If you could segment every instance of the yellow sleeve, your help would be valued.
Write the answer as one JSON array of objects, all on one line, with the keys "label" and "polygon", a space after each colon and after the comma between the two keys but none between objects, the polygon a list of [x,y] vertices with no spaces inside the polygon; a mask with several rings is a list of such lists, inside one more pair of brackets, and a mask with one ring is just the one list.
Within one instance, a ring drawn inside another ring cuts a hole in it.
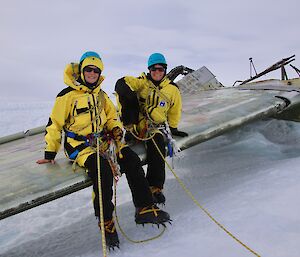
[{"label": "yellow sleeve", "polygon": [[174,86],[172,86],[174,91],[173,94],[171,106],[168,111],[167,115],[168,121],[170,127],[177,128],[181,118],[182,106],[182,101],[180,92],[178,88]]},{"label": "yellow sleeve", "polygon": [[[50,116],[49,121],[46,127],[45,138],[46,145],[45,150],[45,152],[49,152],[51,153],[49,154],[48,154],[49,159],[54,159],[56,154],[60,148],[61,142],[62,130],[69,115],[70,111],[70,103],[68,103],[68,98],[66,94],[62,96],[58,95],[56,99],[55,103]],[[47,154],[45,153],[45,156],[47,156]]]},{"label": "yellow sleeve", "polygon": [[124,79],[126,83],[130,88],[131,90],[136,92],[137,91],[138,91],[144,86],[145,82],[145,78],[142,76],[138,77],[138,78],[131,76],[125,76]]},{"label": "yellow sleeve", "polygon": [[106,95],[108,94],[104,94],[105,98],[105,103],[104,110],[106,114],[107,120],[107,121],[105,125],[107,130],[110,131],[115,127],[118,127],[123,128],[122,124],[118,117],[117,111],[115,106],[108,96]]}]

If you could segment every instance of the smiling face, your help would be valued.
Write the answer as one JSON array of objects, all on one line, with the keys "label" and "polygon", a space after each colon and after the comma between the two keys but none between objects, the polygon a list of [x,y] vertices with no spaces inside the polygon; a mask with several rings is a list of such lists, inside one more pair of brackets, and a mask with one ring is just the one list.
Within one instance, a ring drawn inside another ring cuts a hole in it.
[{"label": "smiling face", "polygon": [[86,82],[92,84],[98,81],[99,77],[101,72],[100,69],[95,66],[89,65],[91,66],[86,66],[83,71],[85,80]]},{"label": "smiling face", "polygon": [[151,76],[154,81],[161,81],[162,79],[165,75],[165,71],[166,71],[164,67],[158,64],[155,65],[149,68],[150,74]]}]

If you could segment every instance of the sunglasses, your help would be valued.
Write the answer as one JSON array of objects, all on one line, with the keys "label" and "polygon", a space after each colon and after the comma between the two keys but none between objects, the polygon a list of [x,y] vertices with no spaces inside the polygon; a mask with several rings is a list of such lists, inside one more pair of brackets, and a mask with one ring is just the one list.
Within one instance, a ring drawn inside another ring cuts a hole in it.
[{"label": "sunglasses", "polygon": [[84,68],[85,73],[86,72],[90,72],[94,71],[94,73],[100,74],[101,72],[102,71],[98,68],[88,67],[88,66]]},{"label": "sunglasses", "polygon": [[152,67],[151,66],[150,71],[155,71],[164,72],[165,70],[165,68],[161,67]]}]

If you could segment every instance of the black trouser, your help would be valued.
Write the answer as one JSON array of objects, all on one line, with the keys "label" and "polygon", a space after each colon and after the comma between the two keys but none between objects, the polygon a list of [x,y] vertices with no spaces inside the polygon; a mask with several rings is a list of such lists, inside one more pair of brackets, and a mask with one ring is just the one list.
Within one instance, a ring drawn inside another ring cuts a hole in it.
[{"label": "black trouser", "polygon": [[135,207],[145,207],[153,204],[153,200],[152,195],[150,191],[148,182],[145,176],[140,159],[136,153],[128,147],[126,147],[121,150],[123,157],[122,159],[118,158],[118,162],[120,166],[122,173],[125,173],[129,186],[131,190],[133,201]]},{"label": "black trouser", "polygon": [[[112,215],[114,208],[112,201],[113,191],[112,187],[113,185],[113,177],[111,169],[109,164],[107,160],[100,156],[100,161],[101,183],[102,194],[103,206],[103,210],[104,220],[108,220],[112,219]],[[95,195],[93,203],[94,206],[95,216],[100,217],[99,197],[98,182],[97,154],[95,153],[90,155],[86,161],[84,166],[88,169],[88,176],[92,179],[94,195]]]},{"label": "black trouser", "polygon": [[[118,158],[118,162],[120,166],[122,173],[125,173],[132,194],[133,202],[136,207],[145,207],[153,204],[153,201],[151,193],[149,189],[149,185],[144,173],[140,160],[136,153],[132,151],[129,147],[126,147],[121,150],[123,157],[122,159]],[[111,220],[114,207],[112,202],[113,190],[113,177],[111,169],[109,165],[108,161],[101,157],[100,158],[101,184],[102,192],[103,206],[104,216],[104,220]],[[88,175],[92,179],[93,183],[93,188],[95,196],[94,203],[95,216],[100,216],[99,199],[98,180],[97,157],[96,153],[88,157],[85,163],[85,167],[89,170]]]},{"label": "black trouser", "polygon": [[[153,142],[152,139],[151,139],[146,142],[147,154],[147,160],[148,166],[147,173],[146,177],[150,186],[154,186],[162,189],[165,181],[165,163]],[[156,133],[156,134],[153,138],[163,156],[166,157],[166,154],[164,138],[162,134],[158,133]]]}]

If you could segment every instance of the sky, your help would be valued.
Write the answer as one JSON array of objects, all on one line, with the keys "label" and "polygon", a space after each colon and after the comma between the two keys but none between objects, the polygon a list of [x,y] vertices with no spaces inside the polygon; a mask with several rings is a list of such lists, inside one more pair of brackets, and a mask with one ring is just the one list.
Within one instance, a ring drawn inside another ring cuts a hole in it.
[{"label": "sky", "polygon": [[[87,2],[76,0],[42,0],[11,0],[2,2],[0,10],[0,31],[1,35],[0,48],[1,91],[0,100],[5,101],[19,100],[28,101],[54,101],[55,96],[65,87],[63,80],[63,72],[65,65],[71,62],[77,62],[85,51],[95,51],[100,54],[104,63],[103,75],[107,77],[101,87],[110,94],[114,89],[114,85],[117,79],[125,75],[137,76],[146,70],[148,56],[154,52],[160,52],[165,55],[170,69],[178,65],[183,65],[195,69],[207,66],[222,84],[230,86],[237,80],[243,80],[249,78],[249,57],[251,57],[258,72],[285,57],[300,53],[299,14],[300,2],[296,0],[260,0],[246,1],[242,0],[212,1],[191,0],[187,2],[178,0],[166,1],[153,0],[148,2],[135,0],[119,1],[103,1],[91,0]],[[291,69],[287,72],[293,77],[298,75]],[[271,76],[279,78],[281,73],[277,71]],[[297,59],[293,64],[299,68],[300,63]]]}]

